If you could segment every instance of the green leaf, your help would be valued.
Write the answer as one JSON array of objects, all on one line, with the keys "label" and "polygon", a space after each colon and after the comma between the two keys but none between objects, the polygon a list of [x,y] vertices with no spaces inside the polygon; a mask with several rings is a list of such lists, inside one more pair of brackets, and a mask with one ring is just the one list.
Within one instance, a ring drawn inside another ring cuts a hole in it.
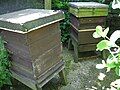
[{"label": "green leaf", "polygon": [[[95,35],[93,35],[97,37],[99,35],[99,36],[102,36],[104,39],[107,35],[109,31],[109,27],[107,28],[103,31],[101,26],[98,26],[96,27],[96,33],[94,33]],[[98,33],[96,34],[96,33]],[[96,35],[97,35],[97,36]]]},{"label": "green leaf", "polygon": [[102,37],[106,37],[109,31],[109,27],[107,27],[103,32],[103,33]]},{"label": "green leaf", "polygon": [[96,33],[100,36],[102,36],[103,32],[102,31],[102,27],[101,26],[97,26],[96,29]]},{"label": "green leaf", "polygon": [[109,48],[111,45],[110,41],[106,40],[104,40],[100,41],[97,45],[97,50],[100,50],[101,51],[105,49],[109,49]]},{"label": "green leaf", "polygon": [[94,38],[99,38],[102,37],[98,34],[96,33],[98,32],[94,32],[93,35]]},{"label": "green leaf", "polygon": [[120,68],[118,67],[117,68],[116,66],[115,71],[118,76],[120,76]]},{"label": "green leaf", "polygon": [[105,65],[109,68],[111,68],[111,69],[116,67],[116,66],[115,62],[110,62],[112,63],[108,63]]}]

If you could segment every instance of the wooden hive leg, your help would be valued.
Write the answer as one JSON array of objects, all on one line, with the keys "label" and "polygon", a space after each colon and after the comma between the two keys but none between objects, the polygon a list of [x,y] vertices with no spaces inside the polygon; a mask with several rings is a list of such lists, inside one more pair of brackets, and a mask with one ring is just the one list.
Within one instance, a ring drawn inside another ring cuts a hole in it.
[{"label": "wooden hive leg", "polygon": [[63,85],[67,85],[67,80],[64,70],[61,70],[59,73],[59,75]]},{"label": "wooden hive leg", "polygon": [[73,40],[72,42],[74,49],[74,62],[77,63],[78,63],[79,58],[78,54],[79,56],[79,50],[78,52],[79,47],[78,49],[79,46],[77,44],[77,42],[76,44]]},{"label": "wooden hive leg", "polygon": [[68,50],[72,50],[73,48],[72,42],[71,38],[69,38],[68,45]]}]

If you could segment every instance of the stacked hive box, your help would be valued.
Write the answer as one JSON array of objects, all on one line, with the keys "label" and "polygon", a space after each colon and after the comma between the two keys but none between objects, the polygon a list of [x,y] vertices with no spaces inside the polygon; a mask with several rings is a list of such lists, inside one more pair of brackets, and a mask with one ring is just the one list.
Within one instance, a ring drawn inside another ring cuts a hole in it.
[{"label": "stacked hive box", "polygon": [[61,57],[61,45],[60,36],[59,21],[63,19],[64,17],[63,13],[60,11],[47,10],[33,9],[25,9],[27,10],[23,10],[15,12],[2,15],[0,15],[0,29],[2,30],[1,34],[4,39],[7,43],[6,46],[8,50],[9,50],[11,54],[12,66],[11,68],[12,76],[26,85],[31,88],[35,90],[37,90],[37,87],[41,88],[46,83],[64,68],[64,64]]},{"label": "stacked hive box", "polygon": [[74,47],[75,58],[75,62],[78,62],[79,56],[80,58],[79,52],[90,51],[94,51],[96,48],[96,43],[100,42],[99,41],[99,39],[94,39],[92,36],[93,32],[94,32],[97,25],[101,25],[101,26],[105,27],[106,15],[107,17],[108,11],[108,6],[104,4],[100,4],[95,2],[69,2],[70,6],[69,10],[71,14],[71,31],[70,35],[72,40],[72,43]]}]

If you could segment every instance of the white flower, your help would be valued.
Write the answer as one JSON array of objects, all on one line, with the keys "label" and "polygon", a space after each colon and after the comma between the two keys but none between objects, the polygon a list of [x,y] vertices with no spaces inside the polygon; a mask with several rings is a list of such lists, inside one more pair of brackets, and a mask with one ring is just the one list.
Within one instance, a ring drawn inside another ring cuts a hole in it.
[{"label": "white flower", "polygon": [[117,89],[113,87],[112,86],[110,90],[117,90]]},{"label": "white flower", "polygon": [[114,9],[118,9],[116,8],[120,9],[120,1],[117,0],[113,0],[112,4],[112,8]]},{"label": "white flower", "polygon": [[114,43],[115,43],[118,38],[120,38],[120,30],[117,30],[114,32],[113,33],[110,37],[110,41]]},{"label": "white flower", "polygon": [[104,65],[102,64],[97,64],[96,67],[98,69],[103,69],[104,67]]},{"label": "white flower", "polygon": [[102,69],[106,67],[106,64],[104,60],[102,60],[102,64],[97,64],[96,67],[98,69]]},{"label": "white flower", "polygon": [[98,79],[102,81],[102,79],[103,81],[106,75],[103,73],[99,73]]},{"label": "white flower", "polygon": [[111,83],[110,85],[117,88],[120,88],[120,79],[117,79],[117,80]]}]

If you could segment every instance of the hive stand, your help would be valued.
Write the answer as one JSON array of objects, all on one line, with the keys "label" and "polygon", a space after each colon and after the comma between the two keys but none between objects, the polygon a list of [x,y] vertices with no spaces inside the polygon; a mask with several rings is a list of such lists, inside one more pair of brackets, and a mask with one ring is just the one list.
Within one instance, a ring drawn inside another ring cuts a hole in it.
[{"label": "hive stand", "polygon": [[[67,79],[65,74],[64,69],[62,70],[58,73],[61,80],[61,84],[63,85],[67,85]],[[17,81],[18,80],[13,77],[12,80],[13,87],[17,85],[18,85],[19,82]],[[39,86],[35,85],[37,86],[32,90],[42,90],[42,86],[40,89]],[[26,83],[27,83],[27,82],[26,81]]]}]

